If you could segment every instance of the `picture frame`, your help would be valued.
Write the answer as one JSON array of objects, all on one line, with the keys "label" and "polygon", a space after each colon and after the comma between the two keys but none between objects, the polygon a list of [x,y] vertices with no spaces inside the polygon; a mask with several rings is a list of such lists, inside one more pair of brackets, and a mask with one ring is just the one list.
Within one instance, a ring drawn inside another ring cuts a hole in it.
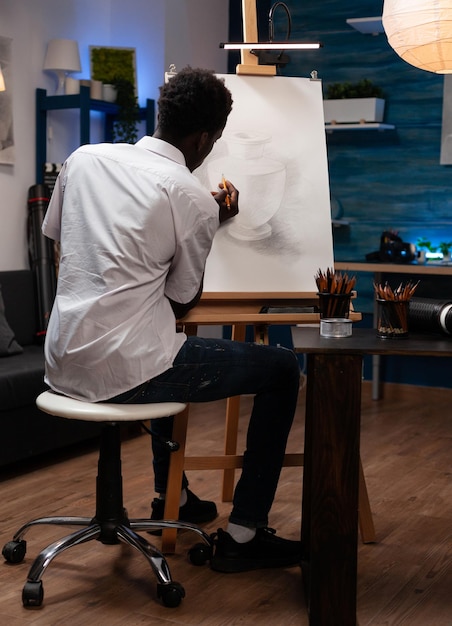
[{"label": "picture frame", "polygon": [[135,96],[138,92],[137,87],[136,64],[136,48],[97,46],[92,45],[89,47],[90,55],[90,65],[91,79],[100,81],[104,84],[109,84],[114,83],[115,79],[119,78],[127,80],[133,85]]},{"label": "picture frame", "polygon": [[11,82],[12,72],[11,56],[12,38],[0,36],[0,67],[3,76],[5,89],[0,92],[0,165],[14,165],[15,161],[15,144],[13,126],[13,106]]}]

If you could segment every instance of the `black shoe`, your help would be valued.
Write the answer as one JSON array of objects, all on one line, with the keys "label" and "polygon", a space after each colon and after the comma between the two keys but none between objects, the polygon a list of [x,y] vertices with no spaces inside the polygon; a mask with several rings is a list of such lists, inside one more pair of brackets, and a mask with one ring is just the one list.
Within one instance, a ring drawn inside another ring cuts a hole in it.
[{"label": "black shoe", "polygon": [[[198,524],[209,522],[215,519],[218,514],[216,504],[210,501],[200,499],[188,489],[186,489],[187,495],[187,501],[184,505],[180,507],[179,512],[178,520],[189,523]],[[165,500],[161,499],[155,498],[151,504],[151,520],[158,521],[164,519]]]},{"label": "black shoe", "polygon": [[258,528],[255,536],[251,541],[244,543],[237,543],[230,534],[220,529],[212,536],[215,546],[214,554],[211,560],[211,568],[216,571],[228,573],[239,572],[262,568],[285,567],[301,564],[301,542],[288,540],[276,536],[275,530],[268,528]]}]

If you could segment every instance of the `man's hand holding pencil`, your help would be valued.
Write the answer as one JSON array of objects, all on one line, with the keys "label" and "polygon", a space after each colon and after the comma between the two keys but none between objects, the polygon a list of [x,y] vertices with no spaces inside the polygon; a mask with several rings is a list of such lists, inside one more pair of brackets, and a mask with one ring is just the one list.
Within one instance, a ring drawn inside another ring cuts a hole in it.
[{"label": "man's hand holding pencil", "polygon": [[228,181],[222,174],[222,182],[219,184],[220,192],[211,192],[219,205],[220,210],[219,213],[220,224],[237,215],[239,211],[238,204],[238,200],[239,192],[230,181]]}]

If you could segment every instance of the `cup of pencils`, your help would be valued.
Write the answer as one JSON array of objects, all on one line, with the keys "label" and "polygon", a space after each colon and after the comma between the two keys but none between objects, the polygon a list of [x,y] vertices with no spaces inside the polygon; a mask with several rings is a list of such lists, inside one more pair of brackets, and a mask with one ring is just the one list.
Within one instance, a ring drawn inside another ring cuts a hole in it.
[{"label": "cup of pencils", "polygon": [[350,303],[352,295],[352,291],[356,281],[355,277],[349,277],[348,274],[337,271],[331,269],[327,269],[326,274],[319,269],[315,277],[318,290],[320,319],[329,319],[333,318],[340,319],[349,318]]},{"label": "cup of pencils", "polygon": [[407,282],[405,285],[401,283],[396,289],[392,289],[388,283],[382,284],[378,284],[374,283],[374,289],[376,297],[377,309],[377,336],[383,339],[390,338],[404,338],[408,337],[408,324],[409,302],[417,287],[418,283]]}]

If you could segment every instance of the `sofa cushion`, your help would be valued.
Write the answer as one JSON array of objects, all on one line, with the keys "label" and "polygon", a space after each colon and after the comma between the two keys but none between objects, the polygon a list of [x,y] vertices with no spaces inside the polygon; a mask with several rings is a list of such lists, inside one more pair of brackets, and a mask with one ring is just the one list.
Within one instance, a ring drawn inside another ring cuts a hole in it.
[{"label": "sofa cushion", "polygon": [[33,346],[25,346],[22,354],[14,355],[7,358],[0,359],[0,420],[2,413],[14,408],[34,404],[37,396],[48,387],[44,384],[44,356],[42,346],[35,345]]},{"label": "sofa cushion", "polygon": [[6,319],[5,314],[5,309],[0,284],[0,357],[23,353],[23,348],[16,342],[15,336]]},{"label": "sofa cushion", "polygon": [[37,325],[37,307],[33,274],[31,270],[13,270],[0,272],[0,281],[5,309],[5,316],[8,323],[13,332],[18,343],[23,347],[36,342]]}]

